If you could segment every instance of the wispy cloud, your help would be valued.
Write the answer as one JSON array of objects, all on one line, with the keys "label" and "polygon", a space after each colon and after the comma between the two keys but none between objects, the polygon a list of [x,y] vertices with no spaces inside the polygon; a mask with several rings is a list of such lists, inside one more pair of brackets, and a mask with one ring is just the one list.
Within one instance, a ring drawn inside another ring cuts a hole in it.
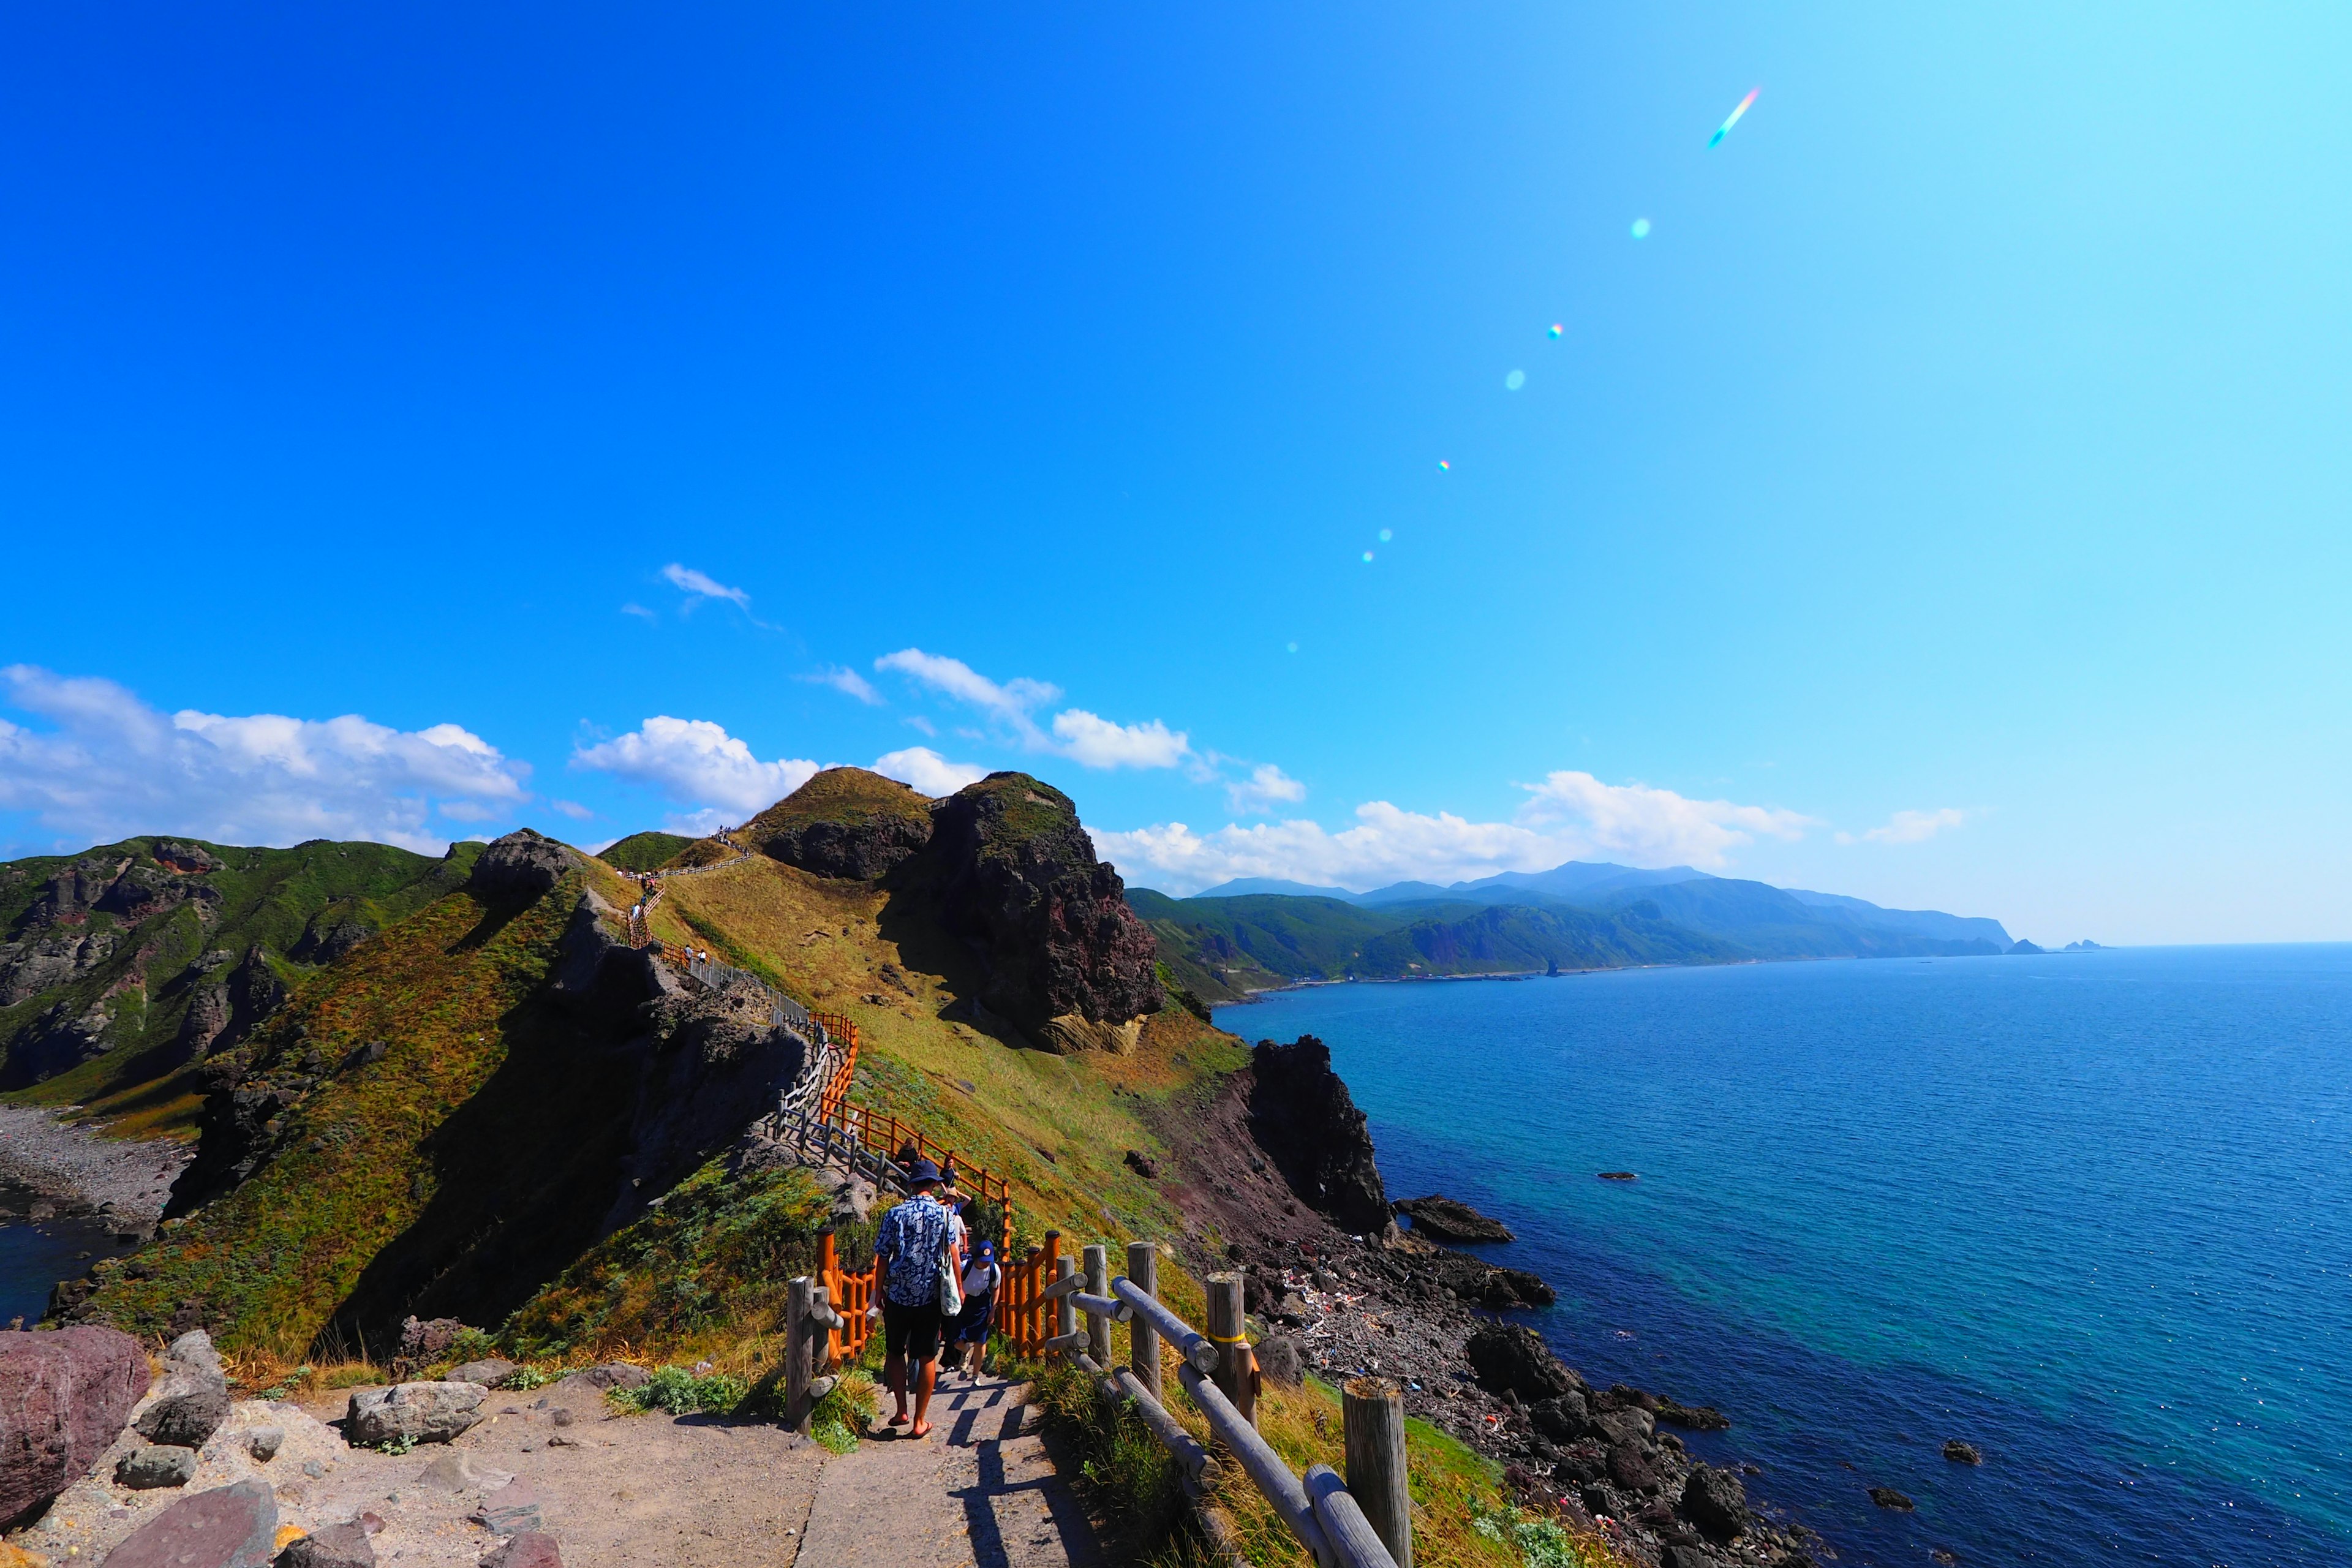
[{"label": "wispy cloud", "polygon": [[720,600],[732,603],[749,614],[751,597],[744,589],[723,584],[702,572],[673,562],[663,568],[662,575],[671,584],[689,595],[689,605],[702,599]]},{"label": "wispy cloud", "polygon": [[883,706],[884,700],[878,691],[861,675],[848,668],[832,668],[821,672],[803,676],[799,679],[830,687],[870,706]]},{"label": "wispy cloud", "polygon": [[1931,811],[1900,810],[1894,813],[1887,823],[1857,835],[1842,832],[1835,835],[1835,841],[1840,844],[1871,843],[1885,845],[1908,845],[1926,841],[1947,830],[1963,826],[1969,814],[1958,808],[1942,808]]},{"label": "wispy cloud", "polygon": [[1305,799],[1307,791],[1303,783],[1289,777],[1276,764],[1265,763],[1255,768],[1247,780],[1225,784],[1231,809],[1237,813],[1268,813],[1280,805],[1296,803]]},{"label": "wispy cloud", "polygon": [[583,821],[593,819],[595,815],[593,809],[582,804],[562,799],[552,799],[548,803],[551,808],[562,815],[572,819]]},{"label": "wispy cloud", "polygon": [[876,668],[903,674],[923,687],[973,708],[1003,726],[1024,749],[1059,755],[1093,769],[1174,767],[1191,753],[1188,737],[1158,720],[1122,725],[1083,709],[1067,709],[1052,716],[1049,726],[1039,724],[1034,712],[1063,696],[1059,687],[1023,677],[1001,682],[978,673],[961,660],[909,647],[877,658]]},{"label": "wispy cloud", "polygon": [[1476,822],[1450,813],[1423,814],[1378,800],[1357,807],[1354,824],[1335,833],[1310,820],[1296,819],[1195,832],[1183,823],[1165,823],[1124,832],[1090,830],[1099,851],[1129,878],[1177,892],[1189,892],[1236,877],[1269,877],[1363,889],[1407,879],[1448,883],[1509,870],[1534,871],[1578,858],[1614,858],[1640,865],[1722,866],[1731,849],[1762,837],[1800,838],[1812,819],[1779,808],[1697,800],[1643,784],[1607,785],[1584,773],[1561,771],[1527,788],[1529,797],[1509,822]]},{"label": "wispy cloud", "polygon": [[709,825],[714,827],[751,815],[796,790],[819,770],[814,761],[785,759],[765,763],[756,758],[749,745],[712,721],[656,716],[645,720],[638,730],[599,743],[576,748],[571,762],[574,768],[601,772],[656,789],[674,804],[704,807],[722,813]]},{"label": "wispy cloud", "polygon": [[934,797],[948,795],[986,776],[987,770],[976,764],[949,761],[929,748],[918,746],[887,753],[874,762],[873,771],[904,783],[922,795]]},{"label": "wispy cloud", "polygon": [[636,603],[632,602],[622,605],[620,613],[651,622],[656,622],[659,618],[655,612]]},{"label": "wispy cloud", "polygon": [[227,716],[189,710],[164,715],[114,682],[20,665],[0,669],[6,703],[49,724],[38,731],[0,719],[0,809],[28,811],[47,829],[64,837],[102,841],[139,833],[172,832],[235,844],[287,845],[315,837],[373,840],[437,854],[450,836],[427,829],[435,811],[455,822],[510,814],[528,800],[527,769],[466,729],[446,722],[408,733],[351,715],[318,721],[270,714]]}]

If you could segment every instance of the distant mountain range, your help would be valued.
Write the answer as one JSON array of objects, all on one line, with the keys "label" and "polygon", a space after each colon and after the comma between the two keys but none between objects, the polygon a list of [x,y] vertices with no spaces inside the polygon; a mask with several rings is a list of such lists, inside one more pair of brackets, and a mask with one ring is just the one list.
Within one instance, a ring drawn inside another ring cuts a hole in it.
[{"label": "distant mountain range", "polygon": [[1646,869],[1594,862],[1572,862],[1538,873],[1508,873],[1446,886],[1405,881],[1361,893],[1271,879],[1237,879],[1181,900],[1145,889],[1129,889],[1129,902],[1159,933],[1161,960],[1197,994],[1213,1002],[1299,980],[1551,972],[1632,965],[1809,958],[1986,955],[2042,950],[2014,941],[1998,920],[1888,909],[1858,899],[1713,876],[1688,867]]}]

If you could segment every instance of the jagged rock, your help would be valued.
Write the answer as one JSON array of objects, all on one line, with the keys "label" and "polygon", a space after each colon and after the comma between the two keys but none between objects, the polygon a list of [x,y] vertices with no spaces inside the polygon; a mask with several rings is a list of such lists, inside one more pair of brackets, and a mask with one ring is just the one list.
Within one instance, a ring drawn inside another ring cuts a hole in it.
[{"label": "jagged rock", "polygon": [[255,1480],[182,1497],[123,1541],[105,1560],[106,1568],[266,1568],[272,1562],[278,1524],[277,1505],[268,1484]]},{"label": "jagged rock", "polygon": [[173,1342],[166,1353],[163,1381],[156,1391],[156,1397],[138,1417],[136,1430],[153,1443],[199,1449],[227,1417],[231,1402],[221,1362],[207,1334],[201,1329],[191,1331]]},{"label": "jagged rock", "polygon": [[194,1477],[198,1458],[194,1448],[181,1446],[152,1445],[131,1451],[118,1461],[114,1477],[116,1484],[129,1489],[139,1490],[185,1486]]},{"label": "jagged rock", "polygon": [[744,844],[781,862],[822,877],[871,880],[881,878],[925,846],[932,837],[931,801],[908,786],[867,770],[844,767],[824,769],[787,798],[754,817],[737,837]]},{"label": "jagged rock", "polygon": [[1583,1433],[1588,1420],[1589,1412],[1582,1394],[1575,1389],[1531,1403],[1528,1410],[1529,1419],[1538,1431],[1558,1443],[1572,1443]]},{"label": "jagged rock", "polygon": [[345,1439],[354,1446],[379,1447],[403,1438],[415,1443],[451,1441],[482,1419],[478,1409],[488,1392],[478,1384],[455,1382],[404,1383],[387,1389],[352,1394],[345,1420]]},{"label": "jagged rock", "polygon": [[467,1326],[456,1318],[446,1317],[421,1320],[412,1314],[403,1321],[397,1355],[404,1361],[425,1362],[436,1360],[457,1343],[467,1331]]},{"label": "jagged rock", "polygon": [[1511,1242],[1516,1236],[1501,1222],[1455,1200],[1435,1194],[1421,1198],[1398,1201],[1392,1207],[1412,1219],[1414,1231],[1438,1240],[1463,1243]]},{"label": "jagged rock", "polygon": [[1496,1268],[1486,1271],[1480,1282],[1477,1300],[1489,1310],[1502,1311],[1552,1304],[1558,1299],[1552,1287],[1534,1274],[1513,1268]]},{"label": "jagged rock", "polygon": [[500,1358],[493,1357],[466,1363],[453,1368],[447,1375],[450,1381],[474,1383],[488,1387],[493,1387],[518,1370],[516,1363]]},{"label": "jagged rock", "polygon": [[1597,1412],[1589,1418],[1590,1429],[1612,1444],[1630,1442],[1638,1444],[1648,1441],[1654,1434],[1654,1420],[1650,1414],[1636,1407],[1622,1407]]},{"label": "jagged rock", "polygon": [[300,963],[323,965],[339,960],[374,934],[373,928],[355,919],[331,916],[324,911],[314,917],[287,955]]},{"label": "jagged rock", "polygon": [[552,1535],[537,1530],[516,1534],[480,1560],[480,1568],[563,1568],[557,1541]]},{"label": "jagged rock", "polygon": [[147,1360],[135,1339],[111,1328],[79,1327],[44,1332],[0,1331],[0,1526],[37,1509],[89,1473],[117,1437],[150,1381]]},{"label": "jagged rock", "polygon": [[1610,1449],[1607,1459],[1607,1472],[1611,1482],[1625,1492],[1651,1493],[1660,1489],[1660,1479],[1636,1444],[1621,1441]]},{"label": "jagged rock", "polygon": [[254,1428],[248,1433],[247,1443],[248,1454],[257,1462],[268,1463],[274,1458],[283,1444],[285,1434],[283,1426],[267,1426]]},{"label": "jagged rock", "polygon": [[[1068,796],[1024,773],[998,772],[933,805],[931,840],[901,871],[931,893],[941,926],[972,945],[985,966],[980,1003],[1033,1035],[1072,1016],[1092,1025],[1123,1026],[1160,1008],[1162,994],[1154,968],[1157,939],[1126,902],[1122,880],[1112,867],[1099,860]],[[1078,1039],[1066,1026],[1061,1038]]]},{"label": "jagged rock", "polygon": [[1124,1161],[1128,1167],[1147,1179],[1156,1179],[1160,1173],[1159,1162],[1139,1151],[1130,1149],[1125,1152]]},{"label": "jagged rock", "polygon": [[274,1568],[374,1568],[377,1561],[366,1527],[358,1521],[328,1525],[289,1544],[276,1558]]},{"label": "jagged rock", "polygon": [[1248,1122],[1253,1140],[1266,1152],[1297,1197],[1352,1231],[1378,1234],[1389,1221],[1388,1203],[1364,1115],[1330,1064],[1329,1049],[1317,1037],[1304,1035],[1288,1047],[1264,1040],[1254,1048]]},{"label": "jagged rock", "polygon": [[1265,1338],[1255,1347],[1256,1364],[1266,1379],[1285,1387],[1297,1387],[1302,1382],[1307,1363],[1303,1348],[1298,1341],[1290,1337],[1277,1335]]},{"label": "jagged rock", "polygon": [[154,841],[152,857],[169,870],[185,874],[201,874],[221,869],[224,863],[199,845],[187,841],[166,838]]},{"label": "jagged rock", "polygon": [[1944,1458],[1954,1462],[1974,1465],[1982,1463],[1982,1455],[1975,1446],[1966,1441],[1955,1438],[1948,1440],[1943,1444],[1941,1451]]},{"label": "jagged rock", "polygon": [[1495,1393],[1512,1393],[1528,1402],[1542,1401],[1585,1389],[1581,1379],[1574,1372],[1561,1364],[1535,1332],[1523,1325],[1492,1322],[1482,1324],[1465,1345],[1465,1353],[1481,1385]]},{"label": "jagged rock", "polygon": [[567,847],[524,827],[492,842],[476,860],[468,875],[467,889],[487,901],[497,902],[540,897],[551,889],[566,872],[583,864],[580,857]]},{"label": "jagged rock", "polygon": [[1868,1488],[1868,1495],[1875,1505],[1898,1511],[1913,1511],[1916,1506],[1912,1500],[1895,1489],[1882,1487]]},{"label": "jagged rock", "polygon": [[1717,1542],[1728,1542],[1748,1528],[1749,1512],[1741,1481],[1734,1472],[1695,1462],[1685,1482],[1678,1507],[1683,1515],[1706,1534]]}]

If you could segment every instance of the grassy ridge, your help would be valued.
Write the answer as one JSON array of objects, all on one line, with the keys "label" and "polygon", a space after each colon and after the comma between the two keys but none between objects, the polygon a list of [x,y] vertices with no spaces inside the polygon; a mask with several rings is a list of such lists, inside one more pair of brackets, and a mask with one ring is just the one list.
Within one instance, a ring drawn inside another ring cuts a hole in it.
[{"label": "grassy ridge", "polygon": [[606,847],[597,857],[607,864],[627,872],[647,872],[667,865],[696,840],[688,837],[666,832],[648,830],[628,836]]}]

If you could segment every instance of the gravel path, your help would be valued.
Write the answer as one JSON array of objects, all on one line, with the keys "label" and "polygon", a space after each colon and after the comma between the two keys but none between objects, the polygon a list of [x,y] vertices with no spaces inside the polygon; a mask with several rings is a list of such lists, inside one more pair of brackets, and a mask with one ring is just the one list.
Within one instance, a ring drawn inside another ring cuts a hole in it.
[{"label": "gravel path", "polygon": [[862,1563],[889,1563],[892,1568],[1096,1568],[1105,1561],[1085,1509],[1055,1468],[1023,1388],[991,1377],[970,1384],[959,1377],[935,1396],[930,1411],[934,1430],[924,1441],[886,1437],[863,1442],[856,1452],[828,1464],[811,1510],[798,1562],[800,1568],[844,1568]]},{"label": "gravel path", "polygon": [[192,1149],[168,1140],[129,1141],[104,1138],[90,1130],[60,1121],[54,1110],[33,1107],[0,1106],[0,1184],[25,1188],[58,1206],[61,1212],[103,1208],[137,1226],[152,1225],[161,1215],[173,1181],[194,1154]]}]

